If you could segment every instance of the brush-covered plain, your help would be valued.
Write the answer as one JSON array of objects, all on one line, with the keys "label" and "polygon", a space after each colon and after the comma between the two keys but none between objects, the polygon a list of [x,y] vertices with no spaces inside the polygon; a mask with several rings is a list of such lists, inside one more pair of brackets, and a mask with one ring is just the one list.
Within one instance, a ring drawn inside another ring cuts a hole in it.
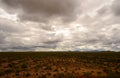
[{"label": "brush-covered plain", "polygon": [[0,52],[0,78],[120,78],[120,53],[118,52]]}]

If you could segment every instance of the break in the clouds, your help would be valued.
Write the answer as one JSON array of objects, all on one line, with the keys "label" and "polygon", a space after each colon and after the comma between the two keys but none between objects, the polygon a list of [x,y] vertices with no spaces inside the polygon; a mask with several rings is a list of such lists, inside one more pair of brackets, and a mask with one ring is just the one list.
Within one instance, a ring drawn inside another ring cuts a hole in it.
[{"label": "break in the clouds", "polygon": [[106,50],[119,51],[120,49],[120,1],[118,0],[0,0],[0,51],[75,51],[102,50]]}]

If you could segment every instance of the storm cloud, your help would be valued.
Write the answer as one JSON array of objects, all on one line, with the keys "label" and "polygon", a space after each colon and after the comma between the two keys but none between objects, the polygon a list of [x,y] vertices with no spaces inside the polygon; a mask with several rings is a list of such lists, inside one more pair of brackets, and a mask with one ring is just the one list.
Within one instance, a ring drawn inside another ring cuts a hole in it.
[{"label": "storm cloud", "polygon": [[22,51],[20,50],[27,51],[65,51],[92,50],[106,50],[119,51],[120,49],[120,10],[119,5],[120,7],[120,1],[118,0],[0,0],[0,51]]},{"label": "storm cloud", "polygon": [[77,15],[80,10],[81,6],[80,8],[80,0],[61,0],[63,1],[57,0],[2,0],[2,1],[5,5],[6,7],[10,7],[10,10],[7,8],[5,8],[9,10],[8,11],[15,11],[12,13],[15,13],[17,9],[18,12],[18,9],[22,11],[20,14],[20,12],[18,13],[19,17],[23,20],[29,20],[43,22],[48,21],[48,17],[49,19],[49,20],[53,18],[54,20],[54,18],[63,19],[65,21],[73,21],[76,17],[77,19]]}]

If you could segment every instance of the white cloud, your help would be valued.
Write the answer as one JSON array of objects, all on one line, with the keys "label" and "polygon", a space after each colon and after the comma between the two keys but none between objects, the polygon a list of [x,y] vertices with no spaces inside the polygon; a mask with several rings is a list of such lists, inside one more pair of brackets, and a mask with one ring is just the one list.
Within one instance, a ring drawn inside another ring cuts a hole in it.
[{"label": "white cloud", "polygon": [[0,18],[3,18],[15,21],[18,20],[17,15],[18,14],[10,14],[6,12],[6,11],[1,8],[0,9]]}]

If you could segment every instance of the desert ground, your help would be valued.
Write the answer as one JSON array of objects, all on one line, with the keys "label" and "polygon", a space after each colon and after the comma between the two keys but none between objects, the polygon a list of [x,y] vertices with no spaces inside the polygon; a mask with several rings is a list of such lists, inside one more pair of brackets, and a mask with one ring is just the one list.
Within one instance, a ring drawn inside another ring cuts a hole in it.
[{"label": "desert ground", "polygon": [[118,52],[0,52],[0,78],[120,78],[120,53]]}]

